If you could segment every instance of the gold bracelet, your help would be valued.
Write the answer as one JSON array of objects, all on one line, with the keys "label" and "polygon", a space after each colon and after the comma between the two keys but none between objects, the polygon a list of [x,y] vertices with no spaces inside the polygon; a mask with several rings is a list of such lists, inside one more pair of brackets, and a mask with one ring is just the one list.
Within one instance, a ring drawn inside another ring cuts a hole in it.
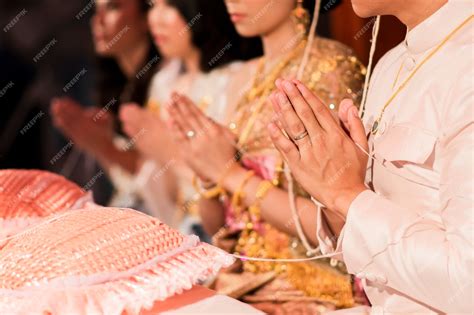
[{"label": "gold bracelet", "polygon": [[204,189],[200,184],[200,182],[196,174],[193,178],[192,183],[194,188],[199,195],[203,198],[207,199],[211,199],[221,195],[222,194],[226,192],[219,186],[221,185],[216,185],[208,189]]},{"label": "gold bracelet", "polygon": [[230,166],[224,171],[219,180],[214,186],[208,189],[204,189],[198,182],[198,179],[196,175],[193,178],[193,186],[202,198],[209,199],[211,199],[217,197],[226,193],[225,189],[224,188],[223,189],[221,184],[225,178],[232,169],[234,165],[234,163]]},{"label": "gold bracelet", "polygon": [[250,171],[247,171],[244,178],[240,184],[239,184],[238,188],[233,195],[231,203],[234,209],[235,209],[241,205],[241,200],[242,200],[244,196],[243,189],[246,184],[255,174],[256,173],[252,170],[248,170]]},{"label": "gold bracelet", "polygon": [[257,189],[256,195],[256,199],[253,205],[249,207],[249,211],[250,215],[254,217],[256,220],[260,219],[260,204],[263,199],[265,196],[269,191],[274,186],[272,182],[267,180],[263,180],[259,185]]}]

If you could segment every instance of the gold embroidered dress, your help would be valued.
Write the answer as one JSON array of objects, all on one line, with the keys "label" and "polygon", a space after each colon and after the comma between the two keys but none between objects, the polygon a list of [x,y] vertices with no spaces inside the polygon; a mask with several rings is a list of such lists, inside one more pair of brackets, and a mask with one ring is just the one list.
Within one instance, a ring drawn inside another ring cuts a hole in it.
[{"label": "gold embroidered dress", "polygon": [[[278,309],[290,312],[301,311],[312,314],[336,307],[348,307],[354,304],[353,291],[350,278],[344,271],[343,267],[331,267],[329,262],[314,261],[306,263],[261,262],[245,261],[240,265],[236,266],[229,272],[218,277],[214,285],[218,290],[249,303],[269,313],[274,313]],[[253,83],[248,92],[238,105],[229,122],[229,126],[239,138],[240,149],[243,153],[241,163],[258,176],[269,181],[275,186],[286,189],[287,185],[283,171],[283,162],[281,156],[274,147],[267,131],[267,127],[273,116],[273,110],[268,97],[275,89],[274,82],[277,77],[295,78],[302,58],[306,42],[305,40],[282,56],[280,61],[267,75],[263,75],[263,59],[257,67]],[[298,240],[278,230],[262,220],[257,206],[240,207],[232,203],[232,196],[223,197],[226,209],[226,224],[214,237],[215,244],[229,251],[252,257],[267,258],[306,258],[305,251]],[[352,53],[350,49],[335,41],[318,37],[314,41],[310,57],[301,80],[325,102],[336,115],[339,102],[345,98],[350,98],[359,103],[366,69]],[[310,197],[296,185],[295,191],[298,196]]]}]

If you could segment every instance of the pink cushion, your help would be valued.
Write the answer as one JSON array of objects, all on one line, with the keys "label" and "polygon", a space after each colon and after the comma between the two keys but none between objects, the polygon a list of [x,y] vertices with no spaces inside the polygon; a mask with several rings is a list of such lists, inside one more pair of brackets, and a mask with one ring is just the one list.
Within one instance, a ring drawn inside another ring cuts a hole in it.
[{"label": "pink cushion", "polygon": [[74,183],[57,174],[38,170],[20,170],[9,169],[5,170],[0,170],[0,239],[7,236],[12,235],[20,231],[26,227],[38,222],[43,218],[51,214],[70,209],[81,207],[88,201],[92,201],[92,198],[82,189]]},{"label": "pink cushion", "polygon": [[85,208],[56,214],[39,224],[11,238],[0,251],[0,314],[42,314],[46,312],[57,314],[137,314],[142,310],[151,308],[156,301],[165,299],[190,288],[201,280],[217,273],[220,268],[228,266],[233,262],[232,256],[210,245],[200,242],[196,236],[185,236],[156,219],[131,209],[106,208],[90,204]]}]

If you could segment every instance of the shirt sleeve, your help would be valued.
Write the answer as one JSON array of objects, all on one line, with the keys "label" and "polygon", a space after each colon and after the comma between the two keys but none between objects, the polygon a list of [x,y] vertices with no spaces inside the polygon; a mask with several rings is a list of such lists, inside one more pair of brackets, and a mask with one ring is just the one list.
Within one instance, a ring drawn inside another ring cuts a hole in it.
[{"label": "shirt sleeve", "polygon": [[402,206],[393,201],[368,190],[359,194],[350,206],[343,232],[334,247],[321,229],[318,234],[326,245],[325,250],[341,250],[349,272],[390,287],[441,311],[452,313],[470,313],[474,307],[472,296],[473,284],[474,251],[473,244],[474,229],[473,212],[474,196],[473,192],[474,130],[473,126],[474,90],[471,79],[457,81],[457,86],[445,111],[444,122],[436,154],[440,167],[439,209],[419,216],[416,209]]}]

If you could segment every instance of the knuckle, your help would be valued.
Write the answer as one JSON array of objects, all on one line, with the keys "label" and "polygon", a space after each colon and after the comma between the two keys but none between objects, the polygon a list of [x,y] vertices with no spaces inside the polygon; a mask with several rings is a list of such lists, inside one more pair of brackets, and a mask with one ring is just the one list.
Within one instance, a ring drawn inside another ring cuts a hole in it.
[{"label": "knuckle", "polygon": [[293,149],[292,145],[286,142],[280,145],[282,152],[288,155],[289,154],[293,151]]},{"label": "knuckle", "polygon": [[303,117],[311,117],[313,115],[313,111],[308,107],[302,108],[300,112]]},{"label": "knuckle", "polygon": [[295,132],[298,133],[304,132],[305,130],[304,126],[299,122],[295,122],[290,125],[290,129]]}]

